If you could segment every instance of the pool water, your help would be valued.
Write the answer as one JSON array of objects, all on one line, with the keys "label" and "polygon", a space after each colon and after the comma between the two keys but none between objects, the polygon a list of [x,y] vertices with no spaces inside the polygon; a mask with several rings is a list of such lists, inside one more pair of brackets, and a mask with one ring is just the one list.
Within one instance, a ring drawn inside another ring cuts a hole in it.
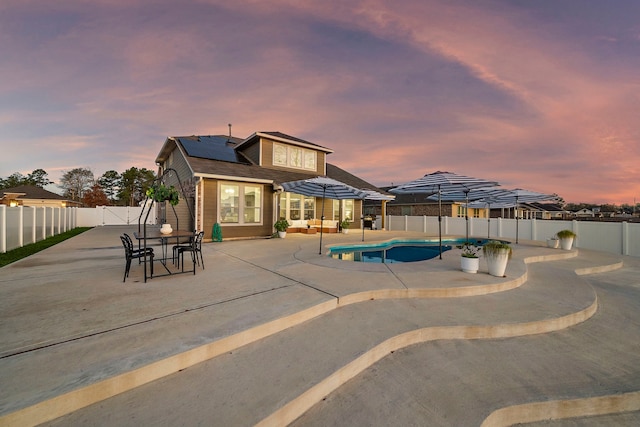
[{"label": "pool water", "polygon": [[[439,242],[431,240],[394,240],[389,242],[379,244],[338,246],[330,249],[329,256],[333,258],[348,261],[375,263],[403,263],[421,261],[439,257]],[[442,248],[443,252],[450,250],[453,246],[465,243],[467,239],[448,239],[443,241]],[[469,241],[480,245],[484,244],[487,240],[470,239]]]}]

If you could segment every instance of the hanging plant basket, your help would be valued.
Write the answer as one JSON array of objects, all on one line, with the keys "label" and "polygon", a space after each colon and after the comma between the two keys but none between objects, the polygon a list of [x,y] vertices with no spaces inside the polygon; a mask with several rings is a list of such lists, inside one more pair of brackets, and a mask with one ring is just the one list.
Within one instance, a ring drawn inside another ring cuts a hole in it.
[{"label": "hanging plant basket", "polygon": [[161,202],[168,201],[172,206],[176,206],[179,202],[179,191],[173,186],[168,187],[163,184],[161,184],[150,187],[146,192],[147,197],[157,202]]}]

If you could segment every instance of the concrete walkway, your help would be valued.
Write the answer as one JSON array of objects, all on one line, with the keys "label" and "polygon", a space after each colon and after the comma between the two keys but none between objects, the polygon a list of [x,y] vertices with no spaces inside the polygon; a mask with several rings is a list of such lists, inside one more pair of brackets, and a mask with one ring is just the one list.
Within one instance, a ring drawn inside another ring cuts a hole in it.
[{"label": "concrete walkway", "polygon": [[[205,269],[192,274],[155,278],[143,284],[141,266],[134,264],[128,282],[122,283],[124,260],[118,235],[134,227],[100,227],[0,270],[0,425],[28,425],[47,421],[49,425],[278,425],[480,425],[494,411],[529,403],[617,395],[633,403],[640,388],[640,322],[636,317],[640,304],[640,260],[593,252],[552,250],[532,242],[517,244],[505,278],[490,277],[483,262],[477,276],[460,272],[458,250],[446,251],[442,260],[383,265],[344,262],[319,255],[318,236],[289,234],[287,238],[204,244]],[[640,411],[605,416],[608,425],[639,424]],[[323,236],[326,245],[361,241],[361,233]],[[424,235],[366,231],[366,241]],[[575,419],[547,425],[573,425]]]}]

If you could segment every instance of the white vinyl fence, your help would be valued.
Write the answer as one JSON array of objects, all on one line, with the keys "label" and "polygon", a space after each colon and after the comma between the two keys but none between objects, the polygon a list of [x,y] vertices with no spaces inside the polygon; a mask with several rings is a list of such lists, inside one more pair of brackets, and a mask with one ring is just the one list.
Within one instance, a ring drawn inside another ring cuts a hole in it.
[{"label": "white vinyl fence", "polygon": [[[143,207],[131,207],[109,206],[99,206],[95,208],[78,208],[78,226],[88,227],[106,225],[127,225],[138,224],[138,220],[143,210]],[[155,224],[156,220],[155,215],[150,215],[146,224]]]},{"label": "white vinyl fence", "polygon": [[33,207],[25,207],[21,206],[13,207],[9,207],[5,205],[0,205],[0,254],[13,249],[45,239],[77,227],[76,222],[76,216],[77,208]]},{"label": "white vinyl fence", "polygon": [[[139,217],[142,211],[142,207],[122,207],[102,206],[94,208],[78,208],[30,207],[23,206],[11,207],[0,205],[0,254],[4,252],[37,242],[77,227],[89,227],[107,225],[137,225]],[[146,224],[155,224],[156,219],[152,214]]]},{"label": "white vinyl fence", "polygon": [[[625,255],[640,257],[640,223],[616,222],[569,221],[555,220],[535,220],[492,218],[469,218],[469,235],[478,238],[497,238],[509,240],[515,242],[517,233],[518,241],[523,240],[545,241],[559,231],[565,229],[573,230],[577,235],[574,247]],[[392,231],[408,231],[421,232],[431,236],[438,236],[438,218],[433,216],[387,216],[386,229]],[[442,235],[466,236],[466,222],[464,218],[442,217]],[[380,218],[376,227],[381,228]]]}]

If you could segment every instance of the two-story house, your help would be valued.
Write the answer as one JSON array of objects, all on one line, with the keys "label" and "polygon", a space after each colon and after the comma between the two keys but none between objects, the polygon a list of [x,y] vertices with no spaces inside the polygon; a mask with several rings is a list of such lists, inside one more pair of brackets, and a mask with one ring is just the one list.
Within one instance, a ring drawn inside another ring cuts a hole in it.
[{"label": "two-story house", "polygon": [[[176,207],[180,228],[187,229],[204,230],[207,237],[211,238],[213,225],[217,222],[221,227],[224,238],[240,238],[272,236],[274,221],[285,217],[292,225],[290,232],[305,228],[307,221],[323,217],[336,223],[335,230],[339,221],[347,219],[359,228],[362,209],[362,200],[327,200],[324,205],[324,212],[320,212],[322,199],[284,192],[281,183],[321,176],[327,176],[360,189],[380,190],[367,182],[327,162],[327,157],[333,150],[308,141],[278,132],[257,132],[244,139],[221,135],[172,137],[167,138],[156,159],[160,176],[168,169],[175,170],[185,189],[180,202]],[[174,222],[171,212],[161,212],[160,216],[170,223]],[[176,178],[166,183],[177,185]]]}]

